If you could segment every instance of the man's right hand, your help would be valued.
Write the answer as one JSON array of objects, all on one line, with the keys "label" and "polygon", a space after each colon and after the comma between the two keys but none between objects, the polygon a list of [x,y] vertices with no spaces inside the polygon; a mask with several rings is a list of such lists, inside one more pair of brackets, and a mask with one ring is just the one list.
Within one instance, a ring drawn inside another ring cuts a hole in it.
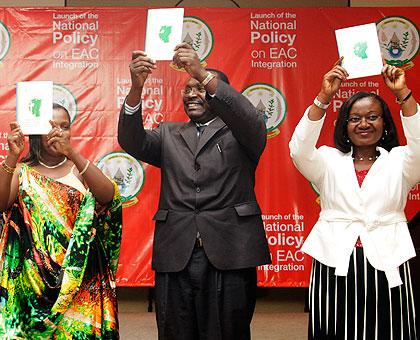
[{"label": "man's right hand", "polygon": [[8,135],[8,139],[9,155],[16,159],[19,158],[22,153],[24,149],[25,143],[25,138],[18,123],[16,122],[11,122],[10,125],[11,132]]},{"label": "man's right hand", "polygon": [[155,61],[149,58],[144,51],[132,51],[132,60],[129,65],[132,83],[132,88],[141,91],[148,76],[152,71],[152,70],[156,68],[156,64]]},{"label": "man's right hand", "polygon": [[129,65],[132,84],[131,88],[126,99],[126,103],[132,107],[136,106],[140,102],[142,90],[145,82],[149,74],[153,72],[151,71],[157,67],[155,61],[149,58],[144,51],[132,51],[132,59]]}]

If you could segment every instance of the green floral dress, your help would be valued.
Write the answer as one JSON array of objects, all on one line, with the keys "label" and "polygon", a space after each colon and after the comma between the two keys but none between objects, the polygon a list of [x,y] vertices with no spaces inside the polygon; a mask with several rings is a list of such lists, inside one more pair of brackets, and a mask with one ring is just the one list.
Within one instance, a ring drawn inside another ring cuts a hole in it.
[{"label": "green floral dress", "polygon": [[23,163],[19,175],[19,192],[17,201],[3,216],[0,221],[0,339],[119,339],[115,278],[120,250],[122,206],[120,196],[115,185],[115,199],[106,207],[99,206],[89,191],[84,195],[77,190],[43,175]]}]

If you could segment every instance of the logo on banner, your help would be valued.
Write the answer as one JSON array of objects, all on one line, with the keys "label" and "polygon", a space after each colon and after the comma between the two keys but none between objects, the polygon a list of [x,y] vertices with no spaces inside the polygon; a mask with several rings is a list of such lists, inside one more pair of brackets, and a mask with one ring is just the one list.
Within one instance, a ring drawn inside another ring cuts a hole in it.
[{"label": "logo on banner", "polygon": [[287,110],[287,105],[283,94],[278,89],[271,85],[263,83],[254,83],[245,88],[241,93],[246,96],[256,108],[259,112],[263,114],[266,126],[268,138],[272,138],[278,135],[280,132],[278,128],[285,118]]},{"label": "logo on banner", "polygon": [[10,35],[9,31],[5,25],[0,21],[0,60],[4,59],[8,52],[10,47]]},{"label": "logo on banner", "polygon": [[64,86],[63,85],[54,83],[53,88],[53,102],[59,104],[65,108],[66,108],[70,116],[72,122],[74,121],[77,115],[77,102],[74,96],[70,90],[69,90]]},{"label": "logo on banner", "polygon": [[321,203],[320,196],[320,192],[319,190],[314,183],[310,182],[309,182],[313,191],[317,194],[316,203],[320,205]]},{"label": "logo on banner", "polygon": [[382,53],[385,59],[388,64],[408,69],[414,66],[413,62],[411,60],[415,57],[419,50],[420,46],[420,41],[419,32],[415,24],[406,18],[397,16],[391,16],[384,18],[377,23],[377,28],[378,36]]},{"label": "logo on banner", "polygon": [[111,152],[100,159],[97,166],[107,176],[115,181],[119,188],[123,203],[123,207],[127,207],[135,204],[139,201],[136,197],[141,190],[143,186],[145,178],[145,172],[140,162],[127,153],[120,151]]},{"label": "logo on banner", "polygon": [[201,62],[203,62],[209,55],[213,47],[214,40],[212,32],[208,25],[204,21],[197,17],[188,16],[183,18],[183,30],[182,41],[187,43],[191,45],[198,55]]}]

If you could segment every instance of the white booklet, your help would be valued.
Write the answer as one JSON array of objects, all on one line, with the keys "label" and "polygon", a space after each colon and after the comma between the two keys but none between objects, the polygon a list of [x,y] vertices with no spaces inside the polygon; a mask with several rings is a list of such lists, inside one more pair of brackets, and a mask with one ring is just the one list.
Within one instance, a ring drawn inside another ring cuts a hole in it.
[{"label": "white booklet", "polygon": [[174,53],[174,48],[182,42],[182,35],[184,11],[184,8],[170,8],[168,9],[149,9],[147,16],[145,51],[149,57],[155,60],[172,60]]},{"label": "white booklet", "polygon": [[52,127],[49,122],[52,118],[53,112],[53,81],[29,81],[27,82],[17,82],[16,87],[16,119],[21,128],[24,135],[40,134],[48,134]]},{"label": "white booklet", "polygon": [[348,79],[358,78],[363,77],[381,74],[382,66],[383,66],[381,52],[375,23],[368,24],[335,30],[335,32],[339,55],[340,57],[344,57],[342,64],[349,74]]}]

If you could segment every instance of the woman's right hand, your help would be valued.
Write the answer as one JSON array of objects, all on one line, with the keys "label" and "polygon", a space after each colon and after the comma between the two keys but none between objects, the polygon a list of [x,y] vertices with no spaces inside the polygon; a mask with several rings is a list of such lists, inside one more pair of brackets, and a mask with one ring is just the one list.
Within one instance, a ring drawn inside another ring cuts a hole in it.
[{"label": "woman's right hand", "polygon": [[321,102],[326,104],[330,102],[338,90],[341,86],[342,82],[345,81],[348,76],[347,72],[341,65],[342,57],[334,64],[333,68],[326,73],[323,78],[320,91],[318,95],[318,98]]},{"label": "woman's right hand", "polygon": [[10,127],[11,131],[8,135],[8,139],[9,154],[14,157],[19,158],[23,151],[25,146],[25,138],[18,123],[14,121],[10,123]]}]

